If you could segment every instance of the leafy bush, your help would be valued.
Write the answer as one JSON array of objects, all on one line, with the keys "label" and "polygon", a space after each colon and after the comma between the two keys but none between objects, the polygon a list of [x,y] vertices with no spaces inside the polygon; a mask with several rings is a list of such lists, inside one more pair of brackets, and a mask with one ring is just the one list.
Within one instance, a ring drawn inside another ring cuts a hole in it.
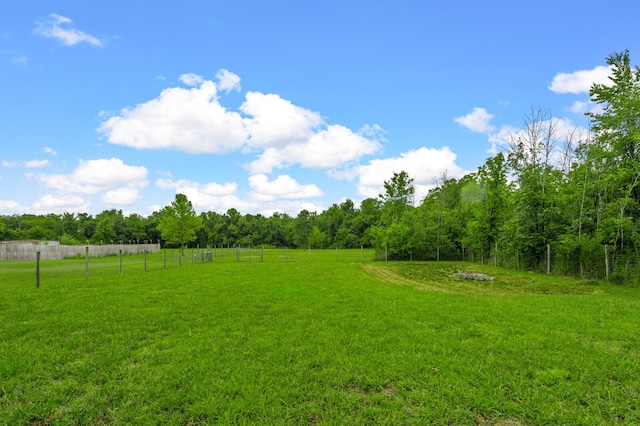
[{"label": "leafy bush", "polygon": [[80,245],[83,243],[72,236],[67,233],[64,233],[60,238],[60,244],[67,245]]}]

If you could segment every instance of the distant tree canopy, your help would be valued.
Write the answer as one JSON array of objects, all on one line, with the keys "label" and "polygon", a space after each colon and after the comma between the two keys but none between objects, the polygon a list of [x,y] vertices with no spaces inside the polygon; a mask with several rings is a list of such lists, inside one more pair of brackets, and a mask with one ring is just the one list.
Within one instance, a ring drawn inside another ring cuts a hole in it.
[{"label": "distant tree canopy", "polygon": [[563,130],[560,121],[545,107],[533,107],[524,117],[524,129],[505,138],[503,151],[490,158],[475,172],[457,179],[448,177],[445,170],[434,180],[434,186],[422,200],[415,200],[414,179],[405,171],[397,171],[383,183],[384,191],[379,197],[362,200],[358,208],[350,199],[331,206],[321,213],[303,210],[294,217],[284,213],[275,213],[270,217],[249,214],[243,215],[234,208],[224,213],[207,212],[197,215],[186,196],[179,193],[171,204],[146,218],[135,214],[125,217],[120,210],[107,210],[95,216],[84,214],[0,216],[0,240],[54,239],[69,243],[162,240],[167,244],[180,247],[190,244],[209,246],[259,245],[283,247],[341,248],[374,247],[391,259],[464,260],[495,262],[507,267],[543,271],[550,266],[554,273],[593,278],[608,278],[616,282],[640,283],[640,69],[632,66],[628,50],[608,56],[607,62],[613,68],[610,84],[594,84],[590,91],[591,100],[601,108],[587,114],[591,122],[591,131]]}]

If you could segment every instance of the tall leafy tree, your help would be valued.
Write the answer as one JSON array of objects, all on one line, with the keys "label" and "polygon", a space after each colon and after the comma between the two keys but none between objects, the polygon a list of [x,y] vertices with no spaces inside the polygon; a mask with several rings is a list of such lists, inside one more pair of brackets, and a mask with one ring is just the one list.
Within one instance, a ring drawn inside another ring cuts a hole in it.
[{"label": "tall leafy tree", "polygon": [[514,194],[513,214],[510,216],[508,225],[511,235],[510,242],[521,255],[524,264],[527,268],[536,269],[542,268],[546,259],[546,246],[556,240],[557,232],[555,220],[559,218],[557,207],[557,196],[562,174],[560,170],[554,167],[553,156],[559,143],[560,122],[544,107],[531,108],[530,113],[524,117],[525,129],[507,140],[509,146],[508,161],[514,176],[517,190]]},{"label": "tall leafy tree", "polygon": [[125,219],[121,210],[112,209],[110,210],[106,210],[95,216],[96,224],[92,239],[96,242],[100,242],[106,244],[129,241],[130,239]]},{"label": "tall leafy tree", "polygon": [[216,212],[203,212],[200,216],[202,220],[203,227],[197,232],[198,237],[197,240],[201,246],[217,246],[223,242],[218,232],[221,223],[223,223],[223,216]]},{"label": "tall leafy tree", "polygon": [[386,218],[388,223],[394,223],[400,221],[403,213],[408,207],[413,206],[414,200],[415,188],[413,184],[413,180],[405,170],[398,173],[394,172],[393,175],[389,181],[384,181],[384,186],[385,192],[379,196],[383,203],[387,217]]},{"label": "tall leafy tree", "polygon": [[464,189],[462,198],[464,203],[473,207],[473,218],[467,222],[466,245],[477,252],[479,258],[487,259],[503,232],[503,227],[507,217],[507,206],[509,191],[507,180],[507,167],[504,154],[500,153],[488,159],[483,166],[479,168],[474,180],[469,182]]},{"label": "tall leafy tree", "polygon": [[283,213],[275,212],[267,219],[266,228],[267,235],[265,243],[278,247],[290,246],[291,242],[287,240],[286,229],[289,223],[290,223],[294,220],[290,215]]},{"label": "tall leafy tree", "polygon": [[63,237],[68,241],[78,241],[82,238],[79,234],[79,222],[76,218],[76,216],[72,213],[65,212],[60,216],[59,223],[60,232],[58,233],[62,241]]},{"label": "tall leafy tree", "polygon": [[314,226],[308,238],[308,245],[313,248],[317,248],[320,249],[325,248],[327,237],[325,233],[320,230],[317,226]]},{"label": "tall leafy tree", "polygon": [[600,105],[603,109],[588,114],[592,120],[592,129],[596,137],[597,147],[607,151],[598,153],[604,160],[615,161],[617,165],[627,169],[623,178],[630,179],[626,186],[633,185],[633,189],[637,188],[638,180],[637,176],[640,169],[640,68],[630,66],[629,50],[612,54],[606,59],[612,70],[611,82],[607,84],[594,84],[590,90],[590,95],[593,102]]},{"label": "tall leafy tree", "polygon": [[160,231],[163,239],[170,245],[176,245],[182,248],[189,243],[195,241],[196,237],[196,233],[202,226],[202,218],[196,214],[192,204],[184,194],[176,194],[174,201],[162,210],[162,216],[158,224],[158,228]]},{"label": "tall leafy tree", "polygon": [[144,226],[146,235],[149,240],[154,241],[159,241],[161,238],[161,234],[157,226],[161,218],[161,211],[155,211],[149,216],[144,220]]},{"label": "tall leafy tree", "polygon": [[333,246],[336,244],[336,237],[338,232],[342,225],[343,219],[342,211],[337,204],[334,204],[316,217],[316,225],[325,235],[325,241],[328,245]]},{"label": "tall leafy tree", "polygon": [[[463,228],[466,224],[462,224],[461,195],[462,189],[467,183],[467,179],[459,181],[448,177],[444,172],[438,181],[438,186],[432,189],[422,202],[420,208],[425,226],[424,234],[427,241],[424,254],[425,258],[439,260],[460,258],[462,254],[463,236]],[[416,231],[412,231],[411,235],[418,235]]]},{"label": "tall leafy tree", "polygon": [[293,242],[296,247],[307,247],[310,241],[309,241],[315,226],[315,213],[312,213],[305,209],[300,211],[293,224]]},{"label": "tall leafy tree", "polygon": [[129,239],[139,241],[148,239],[147,234],[145,228],[144,218],[138,214],[132,212],[129,216],[125,218],[125,222],[127,230],[126,235]]},{"label": "tall leafy tree", "polygon": [[340,204],[341,220],[341,225],[336,234],[334,243],[339,247],[350,248],[355,248],[360,247],[362,243],[361,239],[354,230],[354,221],[356,214],[355,205],[350,199],[346,199],[343,203]]},{"label": "tall leafy tree", "polygon": [[0,241],[6,239],[6,226],[4,220],[4,219],[1,215],[0,218]]},{"label": "tall leafy tree", "polygon": [[380,223],[371,229],[375,239],[375,244],[379,250],[385,249],[389,257],[393,259],[407,259],[411,257],[414,247],[415,239],[411,238],[413,221],[408,217],[413,211],[415,188],[413,184],[413,180],[406,171],[394,172],[390,180],[384,182],[385,193],[379,194],[379,198],[382,203],[382,212]]},{"label": "tall leafy tree", "polygon": [[589,150],[589,157],[602,174],[599,193],[603,195],[600,199],[602,219],[599,228],[602,242],[611,245],[616,256],[626,256],[626,253],[635,252],[635,257],[640,258],[640,230],[638,224],[640,217],[640,68],[631,66],[629,51],[625,51],[612,54],[606,59],[612,70],[609,84],[594,84],[590,91],[592,101],[601,106],[600,110],[589,114],[595,139]]},{"label": "tall leafy tree", "polygon": [[372,247],[375,243],[376,226],[379,222],[381,214],[381,200],[374,198],[367,198],[360,203],[360,207],[356,212],[351,224],[350,229],[359,239],[361,244],[367,247]]}]

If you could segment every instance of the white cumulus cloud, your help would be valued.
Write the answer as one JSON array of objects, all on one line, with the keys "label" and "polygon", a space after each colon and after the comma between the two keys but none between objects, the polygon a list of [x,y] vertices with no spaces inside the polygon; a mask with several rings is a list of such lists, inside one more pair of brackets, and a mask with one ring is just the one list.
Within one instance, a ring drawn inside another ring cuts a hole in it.
[{"label": "white cumulus cloud", "polygon": [[23,214],[31,209],[26,206],[24,206],[17,202],[12,200],[0,200],[0,214],[10,215],[15,214]]},{"label": "white cumulus cloud", "polygon": [[[175,180],[168,178],[163,178],[156,180],[155,185],[159,188],[186,195],[193,205],[197,212],[212,211],[223,213],[232,208],[244,213],[254,211],[269,217],[275,212],[287,213],[294,216],[304,209],[311,211],[319,212],[324,209],[320,204],[308,200],[325,194],[314,184],[304,185],[287,175],[281,175],[270,181],[266,175],[254,175],[249,177],[249,184],[251,191],[247,194],[238,194],[238,183],[201,183],[185,179]],[[156,206],[155,210],[162,208]]]},{"label": "white cumulus cloud", "polygon": [[522,131],[521,129],[511,125],[502,125],[498,131],[490,134],[488,139],[492,146],[486,151],[492,155],[497,154],[502,149],[506,149],[505,141],[509,139],[514,135],[519,135]]},{"label": "white cumulus cloud", "polygon": [[233,90],[240,91],[241,87],[240,82],[241,80],[239,76],[225,69],[220,69],[216,75],[216,77],[218,80],[218,86],[219,90],[227,92],[227,93]]},{"label": "white cumulus cloud", "polygon": [[27,168],[41,168],[49,166],[50,164],[49,160],[45,159],[43,160],[33,160],[27,161],[24,163],[24,167]]},{"label": "white cumulus cloud", "polygon": [[105,192],[101,197],[101,199],[105,204],[114,206],[127,205],[131,205],[137,202],[141,197],[138,188],[126,187],[112,190]]},{"label": "white cumulus cloud", "polygon": [[198,211],[211,211],[224,212],[231,208],[235,208],[240,211],[254,210],[257,205],[242,200],[235,195],[237,188],[237,183],[229,183],[221,184],[213,182],[204,184],[184,179],[175,181],[168,178],[163,178],[156,180],[155,185],[161,189],[170,190],[186,195],[194,207]]},{"label": "white cumulus cloud", "polygon": [[601,84],[610,84],[611,66],[598,66],[590,70],[580,70],[570,73],[558,73],[553,79],[551,84],[548,88],[555,93],[562,94],[570,93],[573,94],[588,93],[591,87],[594,83]]},{"label": "white cumulus cloud", "polygon": [[486,108],[474,107],[472,112],[463,116],[454,118],[454,122],[455,122],[467,128],[472,131],[480,133],[489,133],[495,130],[495,127],[489,123],[494,116],[487,112]]},{"label": "white cumulus cloud", "polygon": [[[106,136],[111,143],[142,149],[154,149],[171,148],[191,153],[223,153],[239,149],[248,136],[239,113],[228,111],[219,103],[216,84],[212,81],[202,81],[198,86],[190,88],[175,87],[163,90],[159,97],[131,108],[125,108],[117,115],[102,123],[98,131]],[[191,84],[198,84],[198,79],[193,74],[181,78]]]},{"label": "white cumulus cloud", "polygon": [[588,104],[587,102],[579,101],[575,101],[569,110],[573,113],[578,114],[583,114],[587,112],[588,110]]},{"label": "white cumulus cloud", "polygon": [[245,101],[240,108],[243,113],[251,117],[243,120],[250,135],[249,144],[253,147],[280,147],[295,143],[303,143],[313,135],[313,131],[323,123],[320,114],[295,105],[275,94],[264,94],[257,92],[247,92]]},{"label": "white cumulus cloud", "polygon": [[356,167],[354,173],[358,180],[357,185],[359,193],[365,197],[375,198],[384,191],[383,181],[387,181],[395,174],[405,170],[414,181],[416,189],[415,199],[417,203],[427,194],[429,190],[436,186],[436,181],[445,172],[449,178],[461,178],[468,172],[459,167],[455,162],[458,156],[445,146],[439,149],[423,147],[403,153],[398,157],[371,160],[369,164]]},{"label": "white cumulus cloud", "polygon": [[101,192],[125,188],[140,188],[144,187],[148,184],[147,177],[147,169],[142,166],[132,166],[124,164],[122,160],[115,158],[84,161],[86,160],[81,160],[79,166],[70,174],[45,174],[35,176],[39,180],[47,187],[67,192],[87,194],[96,194]]},{"label": "white cumulus cloud", "polygon": [[220,184],[213,182],[202,184],[185,179],[182,179],[177,181],[167,178],[162,178],[155,181],[155,185],[162,189],[175,189],[177,193],[185,193],[195,188],[200,192],[214,196],[222,196],[234,194],[237,190],[237,183],[230,183]]},{"label": "white cumulus cloud", "polygon": [[355,133],[346,127],[339,125],[330,125],[326,129],[319,132],[314,135],[304,144],[291,151],[288,161],[294,161],[304,166],[312,168],[334,168],[340,166],[345,163],[358,159],[363,156],[375,153],[380,149],[380,145],[378,141],[367,138],[358,133]]},{"label": "white cumulus cloud", "polygon": [[314,184],[306,185],[301,185],[294,179],[287,175],[280,175],[274,181],[269,181],[267,176],[263,174],[259,174],[249,177],[249,184],[252,189],[252,197],[258,201],[268,201],[312,198],[322,196],[323,192]]},{"label": "white cumulus cloud", "polygon": [[68,46],[72,46],[79,43],[84,42],[97,46],[102,46],[104,42],[90,34],[84,32],[70,27],[72,20],[66,17],[56,14],[50,14],[48,19],[39,21],[36,24],[36,28],[34,29],[34,33],[50,38],[56,39]]},{"label": "white cumulus cloud", "polygon": [[257,92],[248,92],[238,111],[229,110],[220,103],[219,92],[240,89],[240,77],[226,70],[221,70],[216,74],[217,82],[205,79],[195,74],[183,74],[179,80],[188,87],[174,87],[163,90],[159,97],[132,107],[122,109],[119,114],[107,118],[97,129],[112,143],[142,149],[174,149],[195,154],[222,154],[235,151],[258,158],[252,161],[246,161],[251,174],[269,173],[275,168],[281,168],[296,164],[306,168],[332,169],[350,166],[363,156],[372,154],[379,150],[383,131],[378,125],[367,125],[357,132],[337,124],[326,124],[319,113],[298,106],[276,94],[264,94]]},{"label": "white cumulus cloud", "polygon": [[59,213],[71,211],[87,211],[89,206],[88,205],[84,198],[70,194],[62,193],[57,194],[48,194],[40,198],[34,202],[33,207],[34,211],[42,214],[51,213]]},{"label": "white cumulus cloud", "polygon": [[603,104],[597,104],[590,101],[586,102],[580,101],[575,101],[569,109],[569,111],[576,114],[580,114],[591,113],[600,114],[604,112]]},{"label": "white cumulus cloud", "polygon": [[190,73],[186,74],[184,74],[179,77],[179,80],[186,85],[189,86],[193,87],[198,86],[204,82],[204,79],[200,76],[196,74]]},{"label": "white cumulus cloud", "polygon": [[259,213],[267,217],[271,216],[275,213],[286,213],[293,217],[297,216],[300,211],[305,210],[312,212],[320,213],[326,209],[322,205],[308,201],[296,200],[282,200],[275,203],[268,203],[262,204]]},{"label": "white cumulus cloud", "polygon": [[273,168],[282,168],[292,164],[298,164],[303,167],[315,169],[333,169],[347,166],[364,156],[377,152],[380,148],[380,143],[376,140],[365,137],[341,125],[331,125],[326,128],[313,134],[304,142],[289,145],[281,149],[270,147],[260,157],[249,165],[250,171],[254,173],[270,173]]}]

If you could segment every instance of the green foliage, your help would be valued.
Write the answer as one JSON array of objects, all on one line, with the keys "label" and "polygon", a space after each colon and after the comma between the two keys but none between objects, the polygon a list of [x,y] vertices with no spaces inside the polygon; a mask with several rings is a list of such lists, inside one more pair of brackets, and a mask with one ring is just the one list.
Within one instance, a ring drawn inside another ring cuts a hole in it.
[{"label": "green foliage", "polygon": [[598,165],[597,171],[601,184],[596,187],[600,209],[603,213],[600,232],[604,243],[610,244],[615,252],[625,252],[631,243],[637,253],[639,247],[632,236],[639,232],[638,223],[640,214],[640,68],[630,66],[629,51],[611,54],[606,61],[612,68],[611,84],[594,84],[590,92],[592,101],[602,106],[601,111],[589,114],[596,140],[587,148],[587,158]]},{"label": "green foliage", "polygon": [[308,238],[308,243],[311,248],[325,248],[326,244],[327,236],[316,226],[314,226]]},{"label": "green foliage", "polygon": [[314,229],[314,221],[315,215],[311,213],[305,209],[300,212],[296,218],[292,228],[293,234],[293,244],[297,247],[308,247],[310,242],[310,238]]},{"label": "green foliage", "polygon": [[116,221],[116,215],[111,214],[111,212],[104,212],[96,216],[96,225],[92,240],[96,243],[106,244],[110,244],[118,242],[118,236],[115,231]]},{"label": "green foliage", "polygon": [[96,222],[94,218],[90,215],[86,213],[81,213],[77,215],[78,227],[79,239],[84,240],[88,240],[92,239],[94,233],[96,228]]},{"label": "green foliage", "polygon": [[65,236],[75,239],[80,238],[79,231],[79,222],[76,217],[73,213],[64,213],[59,217],[58,226],[58,235]]},{"label": "green foliage", "polygon": [[387,225],[400,221],[403,213],[407,210],[408,207],[413,206],[415,189],[413,184],[413,180],[405,170],[398,173],[394,172],[393,175],[389,181],[384,181],[384,185],[385,193],[379,195],[384,207],[383,212],[383,219]]},{"label": "green foliage", "polygon": [[131,240],[138,241],[145,240],[147,235],[145,228],[144,218],[138,214],[134,213],[125,218],[125,223],[127,230],[126,236]]},{"label": "green foliage", "polygon": [[593,102],[602,106],[602,111],[589,113],[597,142],[597,154],[604,160],[612,162],[621,167],[622,179],[631,179],[625,186],[627,190],[632,190],[637,184],[637,177],[640,165],[640,68],[630,66],[629,50],[623,52],[611,54],[607,59],[608,65],[612,67],[611,84],[594,84],[590,91],[591,98]]},{"label": "green foliage", "polygon": [[158,224],[158,228],[167,244],[179,247],[183,247],[196,239],[196,231],[202,227],[202,218],[197,216],[193,208],[192,204],[184,194],[176,194],[174,201],[163,209],[161,213],[161,217]]},{"label": "green foliage", "polygon": [[84,243],[80,241],[76,239],[76,238],[69,234],[65,233],[60,238],[60,244],[67,245],[79,245]]}]

